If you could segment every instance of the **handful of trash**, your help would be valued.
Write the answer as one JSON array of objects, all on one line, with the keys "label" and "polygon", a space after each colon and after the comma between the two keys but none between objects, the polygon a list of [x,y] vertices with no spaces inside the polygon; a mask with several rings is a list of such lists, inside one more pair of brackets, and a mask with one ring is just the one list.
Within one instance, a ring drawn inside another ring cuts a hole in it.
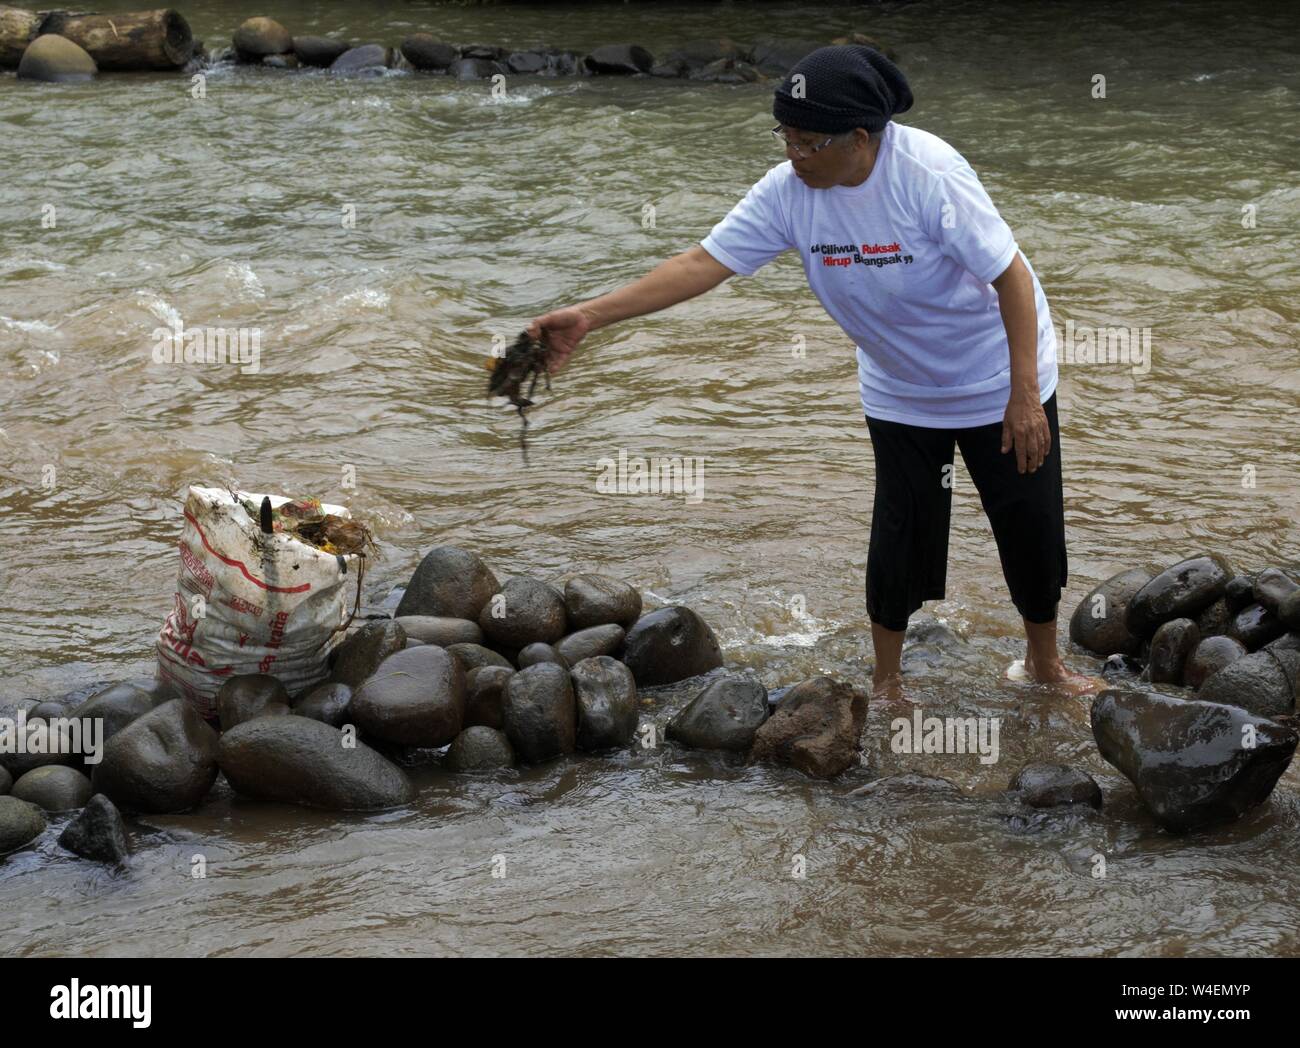
[{"label": "handful of trash", "polygon": [[[548,349],[544,330],[540,340],[532,338],[526,331],[522,331],[503,357],[491,361],[492,374],[489,380],[488,396],[504,396],[516,407],[523,424],[521,435],[521,449],[527,465],[526,430],[528,424],[524,409],[534,405],[532,398],[539,378],[545,375],[547,392],[551,389],[549,368],[547,360]],[[527,394],[520,394],[524,381],[530,381]]]},{"label": "handful of trash", "polygon": [[240,498],[240,504],[250,518],[258,520],[263,533],[284,533],[330,554],[365,556],[368,550],[373,551],[376,547],[369,529],[359,521],[327,511],[319,499],[312,497],[294,499],[273,507],[269,497],[264,497],[259,507],[250,498]]}]

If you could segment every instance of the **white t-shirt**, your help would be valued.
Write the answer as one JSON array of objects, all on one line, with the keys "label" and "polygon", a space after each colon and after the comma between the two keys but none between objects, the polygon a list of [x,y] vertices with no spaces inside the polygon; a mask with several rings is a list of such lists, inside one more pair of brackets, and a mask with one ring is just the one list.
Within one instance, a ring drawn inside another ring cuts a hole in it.
[{"label": "white t-shirt", "polygon": [[[830,315],[856,343],[862,409],[869,417],[928,427],[954,428],[1002,422],[1010,392],[1010,355],[993,281],[1020,253],[1012,233],[964,157],[940,138],[916,127],[887,123],[873,170],[861,186],[814,189],[804,184],[787,161],[771,168],[700,244],[725,267],[748,276],[787,248],[798,249],[811,288]],[[1033,281],[1038,327],[1037,364],[1041,399],[1046,402],[1057,385],[1056,341],[1046,297],[1026,258]]]}]

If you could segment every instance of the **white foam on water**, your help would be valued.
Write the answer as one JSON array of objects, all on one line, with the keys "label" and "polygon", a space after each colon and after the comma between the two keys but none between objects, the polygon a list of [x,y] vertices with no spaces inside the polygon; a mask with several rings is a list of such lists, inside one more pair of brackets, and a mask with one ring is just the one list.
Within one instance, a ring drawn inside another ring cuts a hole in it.
[{"label": "white foam on water", "polygon": [[358,305],[364,308],[370,308],[381,309],[389,305],[391,297],[388,292],[382,289],[368,288],[348,293],[337,300],[339,304],[345,306]]},{"label": "white foam on water", "polygon": [[137,290],[137,301],[159,320],[172,329],[184,327],[182,316],[176,308],[155,292]]},{"label": "white foam on water", "polygon": [[256,274],[249,264],[245,262],[228,262],[227,266],[232,276],[238,279],[242,290],[257,298],[265,298],[265,290]]},{"label": "white foam on water", "polygon": [[12,330],[44,334],[50,334],[63,337],[56,327],[45,322],[37,320],[31,321],[17,320],[0,314],[0,322]]},{"label": "white foam on water", "polygon": [[1016,659],[1008,668],[1006,672],[1006,679],[1016,681],[1025,681],[1030,679],[1023,659]]}]

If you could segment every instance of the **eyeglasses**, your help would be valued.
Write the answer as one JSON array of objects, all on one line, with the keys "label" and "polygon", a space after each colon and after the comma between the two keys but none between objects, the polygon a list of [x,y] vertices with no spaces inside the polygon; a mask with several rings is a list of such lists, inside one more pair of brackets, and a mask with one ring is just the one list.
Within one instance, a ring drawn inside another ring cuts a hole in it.
[{"label": "eyeglasses", "polygon": [[838,136],[832,134],[819,144],[809,147],[802,147],[789,139],[779,124],[771,130],[771,134],[784,145],[792,149],[799,158],[804,159],[818,152],[826,147]]}]

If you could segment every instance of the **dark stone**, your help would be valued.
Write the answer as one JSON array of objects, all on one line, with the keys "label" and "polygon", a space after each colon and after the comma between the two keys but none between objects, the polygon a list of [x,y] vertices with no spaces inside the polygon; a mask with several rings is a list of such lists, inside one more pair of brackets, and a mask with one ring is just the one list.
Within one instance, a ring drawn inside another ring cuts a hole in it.
[{"label": "dark stone", "polygon": [[0,856],[14,851],[27,845],[45,830],[47,823],[45,815],[39,807],[26,801],[4,794],[0,799]]},{"label": "dark stone", "polygon": [[605,75],[628,75],[648,72],[654,64],[653,54],[638,45],[604,45],[595,49],[584,57],[583,64],[590,73]]},{"label": "dark stone", "polygon": [[58,812],[78,809],[84,806],[93,793],[90,781],[80,770],[66,766],[52,765],[34,769],[21,776],[12,786],[11,795],[34,804],[48,812]]},{"label": "dark stone", "polygon": [[1254,574],[1241,574],[1233,577],[1228,583],[1225,589],[1224,599],[1227,605],[1229,613],[1233,614],[1250,604],[1257,602],[1254,593]]},{"label": "dark stone", "polygon": [[1183,683],[1193,689],[1199,689],[1205,680],[1217,671],[1243,657],[1247,654],[1247,649],[1239,641],[1227,636],[1220,635],[1202,639],[1184,666]]},{"label": "dark stone", "polygon": [[577,720],[576,731],[576,746],[582,750],[595,751],[627,745],[635,735],[639,722],[636,687],[631,671],[619,661],[607,656],[594,656],[581,661],[573,667],[570,675],[574,693]]},{"label": "dark stone", "polygon": [[508,70],[506,66],[502,63],[479,58],[460,58],[451,63],[447,71],[449,75],[459,80],[471,80],[484,79],[499,73],[505,74]]},{"label": "dark stone", "polygon": [[392,64],[393,56],[392,50],[380,44],[366,44],[351,48],[338,57],[329,67],[331,72],[337,74],[361,73],[383,69]]},{"label": "dark stone", "polygon": [[288,53],[294,50],[294,42],[291,35],[285,27],[273,19],[262,17],[253,17],[243,22],[234,33],[232,42],[236,53],[241,60],[247,62],[259,62],[264,56]]},{"label": "dark stone", "polygon": [[76,707],[68,716],[72,718],[91,719],[100,719],[102,723],[103,738],[105,742],[133,721],[156,707],[154,698],[141,689],[130,684],[120,683],[98,692]]},{"label": "dark stone", "polygon": [[535,764],[574,751],[576,743],[576,712],[574,692],[569,672],[554,664],[542,663],[515,673],[508,682],[503,710],[504,730],[516,753],[526,762]]},{"label": "dark stone", "polygon": [[510,73],[525,75],[531,74],[535,75],[543,73],[547,66],[547,60],[545,55],[534,51],[517,51],[509,54],[504,61]]},{"label": "dark stone", "polygon": [[464,726],[483,726],[500,729],[504,726],[503,709],[506,688],[510,679],[514,674],[514,669],[498,666],[484,666],[468,672],[467,681],[467,705]]},{"label": "dark stone", "polygon": [[546,62],[546,66],[540,75],[547,76],[570,76],[582,74],[586,74],[585,66],[581,65],[582,55],[576,52],[568,51],[547,51],[543,53]]},{"label": "dark stone", "polygon": [[555,648],[548,644],[537,642],[528,645],[519,650],[517,662],[520,669],[543,662],[556,664],[566,669],[570,667],[569,661],[560,655]]},{"label": "dark stone", "polygon": [[415,615],[477,620],[483,607],[500,588],[497,578],[482,560],[475,553],[453,546],[440,546],[429,551],[416,569],[396,610],[397,617]]},{"label": "dark stone", "polygon": [[130,854],[124,824],[117,807],[103,794],[95,794],[88,800],[83,809],[65,828],[59,838],[59,845],[83,858],[113,864],[124,864]]},{"label": "dark stone", "polygon": [[594,574],[582,574],[569,579],[565,584],[564,603],[570,628],[575,631],[608,624],[618,624],[626,630],[640,617],[642,609],[642,596],[634,587],[618,579]]},{"label": "dark stone", "polygon": [[403,628],[408,638],[446,648],[459,643],[482,644],[484,639],[482,631],[476,621],[456,618],[420,615],[401,616],[394,620]]},{"label": "dark stone", "polygon": [[624,628],[616,624],[607,624],[579,630],[566,636],[556,643],[555,649],[566,661],[570,665],[575,665],[583,659],[606,655],[615,656],[622,647],[625,637]]},{"label": "dark stone", "polygon": [[1195,620],[1199,632],[1202,639],[1212,636],[1227,635],[1232,617],[1226,598],[1219,598],[1199,613]]},{"label": "dark stone", "polygon": [[1287,651],[1300,652],[1300,632],[1293,631],[1284,634],[1280,637],[1266,644],[1261,650],[1274,652]]},{"label": "dark stone", "polygon": [[484,606],[478,615],[478,622],[489,642],[495,646],[519,649],[536,642],[552,644],[566,634],[567,622],[563,597],[555,588],[540,580],[525,576],[517,576],[509,580]]},{"label": "dark stone", "polygon": [[1236,707],[1197,700],[1185,701],[1154,693],[1107,690],[1099,693],[1091,708],[1092,727],[1102,756],[1131,780],[1145,805],[1165,829],[1178,834],[1236,818],[1265,800],[1290,762],[1298,741],[1295,731]]},{"label": "dark stone", "polygon": [[693,748],[746,752],[753,746],[755,734],[769,715],[768,690],[758,682],[743,677],[729,677],[714,681],[703,690],[669,722],[666,732],[667,737]]},{"label": "dark stone", "polygon": [[660,609],[642,617],[629,630],[625,639],[623,660],[633,672],[638,687],[644,687],[669,684],[705,673],[723,665],[722,653],[713,631],[692,609],[682,606],[671,606]]},{"label": "dark stone", "polygon": [[406,37],[401,44],[401,52],[414,68],[424,71],[444,71],[460,57],[459,50],[453,45],[438,41],[429,33],[415,33]]},{"label": "dark stone", "polygon": [[255,718],[221,736],[219,760],[223,774],[236,792],[253,798],[331,810],[371,810],[395,807],[410,802],[416,793],[404,773],[375,750],[324,723],[304,717]]},{"label": "dark stone", "polygon": [[337,728],[348,722],[353,691],[348,685],[336,682],[325,682],[308,693],[295,704],[293,712],[301,716],[321,722]]},{"label": "dark stone", "polygon": [[1101,676],[1105,679],[1116,679],[1139,675],[1143,669],[1143,665],[1137,658],[1118,653],[1109,656],[1104,660],[1101,670]]},{"label": "dark stone", "polygon": [[244,674],[231,677],[224,682],[216,694],[215,703],[222,731],[229,730],[238,724],[269,712],[271,707],[289,708],[290,700],[287,691],[279,680],[267,674]]},{"label": "dark stone", "polygon": [[38,36],[27,45],[20,58],[17,69],[17,78],[48,82],[70,82],[87,81],[94,78],[98,70],[93,57],[75,42],[55,33],[47,33]]},{"label": "dark stone", "polygon": [[[93,788],[127,810],[154,813],[182,812],[192,808],[205,797],[216,777],[218,737],[186,699],[176,699],[165,703],[136,719],[116,734],[104,747],[103,760],[95,767],[92,777]],[[278,721],[288,718],[266,718]]]},{"label": "dark stone", "polygon": [[478,725],[469,727],[462,731],[450,745],[447,755],[446,765],[448,769],[457,772],[485,771],[514,766],[515,762],[514,750],[504,732],[487,726]]},{"label": "dark stone", "polygon": [[350,45],[345,42],[318,36],[293,37],[293,49],[302,64],[313,67],[328,68],[342,55],[350,49]]},{"label": "dark stone", "polygon": [[285,54],[281,55],[270,55],[263,57],[260,63],[263,67],[290,70],[297,70],[300,66],[300,61],[295,54]]},{"label": "dark stone", "polygon": [[[88,739],[78,740],[70,733],[69,725],[50,725],[47,721],[33,716],[34,710],[40,705],[36,700],[24,699],[0,703],[0,721],[6,722],[5,731],[11,735],[11,748],[0,749],[0,765],[15,779],[38,767],[54,765],[81,766],[83,754],[71,751],[80,740],[83,749]],[[24,752],[18,752],[19,736],[23,739]]]},{"label": "dark stone", "polygon": [[1256,602],[1263,605],[1268,611],[1276,615],[1282,603],[1288,596],[1300,592],[1300,586],[1290,574],[1276,568],[1266,568],[1255,577],[1253,588],[1253,594]]},{"label": "dark stone", "polygon": [[1102,657],[1117,653],[1132,656],[1138,655],[1142,639],[1129,632],[1127,625],[1128,607],[1133,597],[1152,579],[1154,571],[1144,568],[1130,568],[1115,575],[1098,585],[1077,605],[1071,618],[1069,630],[1071,641]]},{"label": "dark stone", "polygon": [[816,42],[796,40],[781,40],[769,38],[756,42],[752,54],[752,62],[764,76],[783,76],[805,56],[825,45]]},{"label": "dark stone", "polygon": [[466,703],[466,674],[458,660],[446,650],[432,645],[396,652],[382,663],[375,674],[354,691],[349,714],[367,735],[386,742],[419,747],[439,747],[447,744],[462,730]]},{"label": "dark stone", "polygon": [[1034,808],[1045,808],[1063,805],[1085,804],[1100,810],[1103,801],[1101,789],[1094,779],[1086,773],[1066,765],[1047,763],[1033,763],[1020,768],[1007,789],[1022,802]]},{"label": "dark stone", "polygon": [[1127,625],[1130,632],[1139,637],[1151,636],[1159,625],[1176,618],[1193,617],[1224,594],[1228,582],[1233,576],[1232,568],[1225,557],[1215,554],[1186,559],[1159,573],[1134,596],[1128,607]]},{"label": "dark stone", "polygon": [[757,730],[751,755],[752,760],[785,764],[815,778],[831,778],[848,769],[857,761],[859,740],[866,720],[868,700],[865,691],[843,682],[821,675],[794,686],[766,721]]},{"label": "dark stone", "polygon": [[1183,666],[1200,640],[1199,630],[1192,620],[1181,617],[1162,624],[1156,631],[1152,639],[1149,667],[1149,678],[1152,683],[1168,683],[1178,685],[1183,684]]},{"label": "dark stone", "polygon": [[508,53],[506,48],[496,45],[472,44],[462,47],[460,51],[461,57],[469,59],[479,59],[491,61],[499,61],[505,58]]},{"label": "dark stone", "polygon": [[450,645],[446,649],[462,666],[467,673],[486,666],[495,666],[514,671],[515,667],[511,661],[503,655],[481,645],[461,643]]},{"label": "dark stone", "polygon": [[724,58],[711,63],[691,74],[691,79],[706,82],[735,84],[756,82],[763,79],[763,75],[751,64],[732,58]]},{"label": "dark stone", "polygon": [[346,684],[354,690],[376,671],[380,664],[391,655],[406,648],[407,634],[403,626],[394,620],[381,619],[370,621],[348,637],[338,647],[330,679],[335,682]]},{"label": "dark stone", "polygon": [[1261,651],[1237,659],[1206,678],[1197,692],[1197,699],[1238,706],[1257,716],[1272,717],[1287,715],[1294,711],[1297,692],[1299,653],[1284,651]]},{"label": "dark stone", "polygon": [[1228,630],[1228,635],[1239,641],[1250,651],[1255,651],[1286,633],[1286,628],[1279,618],[1261,604],[1257,603],[1246,606],[1234,615]]},{"label": "dark stone", "polygon": [[685,77],[719,60],[747,60],[747,54],[732,41],[725,39],[700,39],[688,41],[665,53],[650,70],[651,75],[669,77]]},{"label": "dark stone", "polygon": [[1282,598],[1278,607],[1278,616],[1287,628],[1291,630],[1300,631],[1300,592],[1293,592]]},{"label": "dark stone", "polygon": [[2,766],[0,766],[0,795],[7,795],[10,791],[12,787],[13,781],[12,775]]},{"label": "dark stone", "polygon": [[51,718],[66,717],[68,712],[62,704],[53,700],[44,700],[37,704],[30,712],[28,719],[40,719],[48,722]]}]

